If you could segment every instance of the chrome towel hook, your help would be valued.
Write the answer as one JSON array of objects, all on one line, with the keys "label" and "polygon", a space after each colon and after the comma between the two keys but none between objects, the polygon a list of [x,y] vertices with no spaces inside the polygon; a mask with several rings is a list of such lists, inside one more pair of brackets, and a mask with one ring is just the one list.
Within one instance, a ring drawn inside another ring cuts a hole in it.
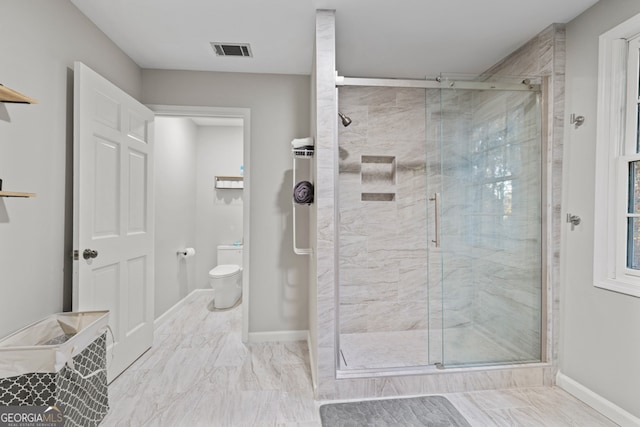
[{"label": "chrome towel hook", "polygon": [[579,216],[568,213],[567,212],[566,222],[571,224],[571,230],[573,231],[575,227],[575,226],[580,225],[581,221],[581,219]]},{"label": "chrome towel hook", "polygon": [[585,121],[585,117],[581,115],[580,116],[576,116],[576,114],[571,114],[570,119],[570,124],[574,124],[576,129],[582,125],[583,125]]}]

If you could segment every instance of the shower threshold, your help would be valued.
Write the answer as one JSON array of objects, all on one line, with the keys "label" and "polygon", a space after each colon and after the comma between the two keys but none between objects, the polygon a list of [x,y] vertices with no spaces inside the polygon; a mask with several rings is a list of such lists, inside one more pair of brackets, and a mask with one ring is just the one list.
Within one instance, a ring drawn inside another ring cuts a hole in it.
[{"label": "shower threshold", "polygon": [[437,365],[415,366],[411,367],[391,368],[348,370],[340,369],[336,371],[336,379],[356,379],[367,378],[388,377],[447,374],[470,372],[476,372],[506,370],[542,368],[553,368],[552,363],[546,362],[533,362],[531,363],[493,364],[466,366],[459,365],[448,367],[438,367]]},{"label": "shower threshold", "polygon": [[340,335],[340,372],[346,373],[355,372],[376,372],[387,371],[394,372],[408,370],[444,370],[478,368],[530,365],[540,363],[540,359],[536,358],[485,333],[480,329],[471,325],[448,328],[443,331],[444,347],[440,344],[438,350],[428,348],[429,330],[420,330],[350,333]]}]

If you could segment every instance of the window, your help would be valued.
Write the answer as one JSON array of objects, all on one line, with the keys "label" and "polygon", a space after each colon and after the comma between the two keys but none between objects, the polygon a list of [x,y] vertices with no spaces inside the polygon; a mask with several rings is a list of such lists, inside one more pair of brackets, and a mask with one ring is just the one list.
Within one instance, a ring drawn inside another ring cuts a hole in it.
[{"label": "window", "polygon": [[619,157],[618,168],[619,180],[617,184],[619,197],[617,209],[622,219],[619,223],[617,240],[619,247],[616,252],[622,255],[618,261],[616,276],[623,277],[627,275],[634,276],[640,276],[640,165],[638,129],[638,102],[640,94],[639,89],[640,82],[638,73],[640,45],[640,37],[635,37],[627,41],[626,101],[625,106],[625,130]]},{"label": "window", "polygon": [[640,297],[640,134],[639,130],[640,94],[640,14],[600,36],[599,47],[598,104],[598,127],[596,155],[596,201],[594,223],[594,286]]}]

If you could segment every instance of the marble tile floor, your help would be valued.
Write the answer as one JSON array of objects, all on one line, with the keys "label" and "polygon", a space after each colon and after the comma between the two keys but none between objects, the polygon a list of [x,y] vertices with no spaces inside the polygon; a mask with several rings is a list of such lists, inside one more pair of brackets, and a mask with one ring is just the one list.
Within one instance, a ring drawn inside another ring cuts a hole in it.
[{"label": "marble tile floor", "polygon": [[[225,312],[213,312],[208,309],[211,293],[199,292],[190,295],[182,306],[156,329],[154,346],[113,382],[109,388],[111,410],[100,426],[190,426],[241,427],[249,426],[302,427],[321,427],[318,408],[323,402],[314,402],[308,360],[308,350],[305,342],[277,342],[245,345],[241,341],[241,307]],[[616,425],[591,408],[556,387],[531,388],[444,394],[473,426],[566,426],[595,427]]]}]

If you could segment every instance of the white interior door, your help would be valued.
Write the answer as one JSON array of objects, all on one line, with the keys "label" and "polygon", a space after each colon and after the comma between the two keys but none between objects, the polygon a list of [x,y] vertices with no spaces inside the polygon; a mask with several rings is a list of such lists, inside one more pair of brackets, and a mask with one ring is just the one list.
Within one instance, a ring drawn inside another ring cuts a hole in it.
[{"label": "white interior door", "polygon": [[153,336],[154,230],[153,217],[153,112],[82,63],[76,62],[74,68],[74,245],[79,258],[74,262],[73,311],[108,309],[115,342],[109,349],[109,383],[152,345]]}]

